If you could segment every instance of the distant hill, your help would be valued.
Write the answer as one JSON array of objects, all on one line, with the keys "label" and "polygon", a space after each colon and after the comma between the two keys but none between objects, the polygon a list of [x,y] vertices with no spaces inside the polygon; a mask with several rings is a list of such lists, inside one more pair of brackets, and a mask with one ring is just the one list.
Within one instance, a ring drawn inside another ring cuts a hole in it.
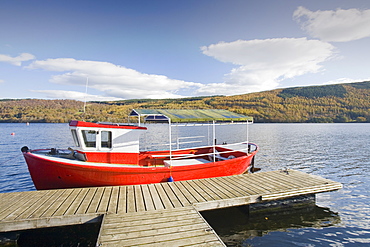
[{"label": "distant hill", "polygon": [[250,115],[255,117],[255,122],[370,122],[370,81],[355,83],[318,86],[300,87],[296,87],[235,96],[226,97],[223,103],[217,104],[217,107],[229,106],[229,110]]},{"label": "distant hill", "polygon": [[68,122],[73,119],[81,119],[92,121],[126,122],[129,111],[134,108],[208,109],[225,109],[254,117],[255,122],[295,122],[299,123],[308,122],[370,122],[370,81],[354,83],[303,87],[296,87],[232,96],[195,97],[176,99],[141,99],[106,102],[88,102],[85,114],[83,110],[83,102],[71,100],[51,100],[29,99],[14,100],[12,99],[0,100],[0,122]]}]

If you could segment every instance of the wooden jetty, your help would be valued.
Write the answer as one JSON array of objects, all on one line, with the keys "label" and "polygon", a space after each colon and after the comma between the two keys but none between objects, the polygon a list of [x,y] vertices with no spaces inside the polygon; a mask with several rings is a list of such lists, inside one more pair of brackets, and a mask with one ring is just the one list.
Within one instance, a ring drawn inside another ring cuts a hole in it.
[{"label": "wooden jetty", "polygon": [[300,196],[332,191],[342,189],[342,184],[316,176],[293,170],[273,171],[224,177],[153,184],[107,187],[66,189],[8,193],[0,193],[0,232],[4,232],[28,229],[77,224],[102,221],[97,246],[130,246],[134,245],[157,246],[224,246],[223,242],[201,215],[200,211],[229,207],[254,204]]}]

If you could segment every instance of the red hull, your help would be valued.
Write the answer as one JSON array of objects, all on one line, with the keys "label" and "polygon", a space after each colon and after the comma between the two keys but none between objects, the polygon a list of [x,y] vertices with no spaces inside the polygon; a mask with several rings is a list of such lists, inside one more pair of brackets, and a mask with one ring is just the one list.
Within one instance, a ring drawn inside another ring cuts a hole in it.
[{"label": "red hull", "polygon": [[212,162],[200,164],[166,167],[153,167],[149,166],[145,167],[137,165],[128,165],[110,164],[75,161],[69,161],[68,159],[56,158],[50,158],[47,156],[39,155],[28,152],[23,153],[25,158],[33,181],[37,190],[50,189],[85,187],[110,186],[159,183],[169,181],[170,176],[175,181],[198,179],[214,177],[227,176],[241,174],[248,170],[251,165],[253,157],[257,152],[257,150],[247,155],[222,161]]}]

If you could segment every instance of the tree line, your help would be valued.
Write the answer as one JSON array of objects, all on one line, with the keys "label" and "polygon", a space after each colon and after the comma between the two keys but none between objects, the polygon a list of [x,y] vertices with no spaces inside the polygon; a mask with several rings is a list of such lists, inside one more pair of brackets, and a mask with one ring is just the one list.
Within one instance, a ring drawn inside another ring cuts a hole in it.
[{"label": "tree line", "polygon": [[64,123],[74,120],[121,122],[127,122],[127,116],[131,109],[140,108],[195,109],[224,109],[254,117],[254,122],[281,123],[311,123],[354,122],[370,122],[370,82],[303,87],[298,87],[232,96],[195,97],[176,99],[139,99],[105,102],[88,102],[84,112],[84,103],[80,101],[70,100],[15,99],[6,99],[0,100],[0,122],[16,123],[25,122]]}]

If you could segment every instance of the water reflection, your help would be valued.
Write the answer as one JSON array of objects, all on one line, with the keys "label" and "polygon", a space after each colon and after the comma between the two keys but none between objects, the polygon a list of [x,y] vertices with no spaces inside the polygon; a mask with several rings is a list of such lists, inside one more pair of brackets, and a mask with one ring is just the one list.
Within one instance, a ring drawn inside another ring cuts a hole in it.
[{"label": "water reflection", "polygon": [[[340,224],[341,220],[339,215],[327,208],[319,207],[314,204],[310,204],[305,207],[297,208],[283,211],[279,210],[270,211],[263,213],[250,213],[247,206],[236,207],[202,212],[203,216],[219,235],[227,246],[249,246],[249,241],[256,237],[262,237],[271,233],[272,232],[284,232],[291,231],[294,229],[314,228],[318,229],[326,227],[331,227]],[[274,243],[272,242],[265,246],[270,246]],[[253,247],[256,244],[254,240]]]}]

